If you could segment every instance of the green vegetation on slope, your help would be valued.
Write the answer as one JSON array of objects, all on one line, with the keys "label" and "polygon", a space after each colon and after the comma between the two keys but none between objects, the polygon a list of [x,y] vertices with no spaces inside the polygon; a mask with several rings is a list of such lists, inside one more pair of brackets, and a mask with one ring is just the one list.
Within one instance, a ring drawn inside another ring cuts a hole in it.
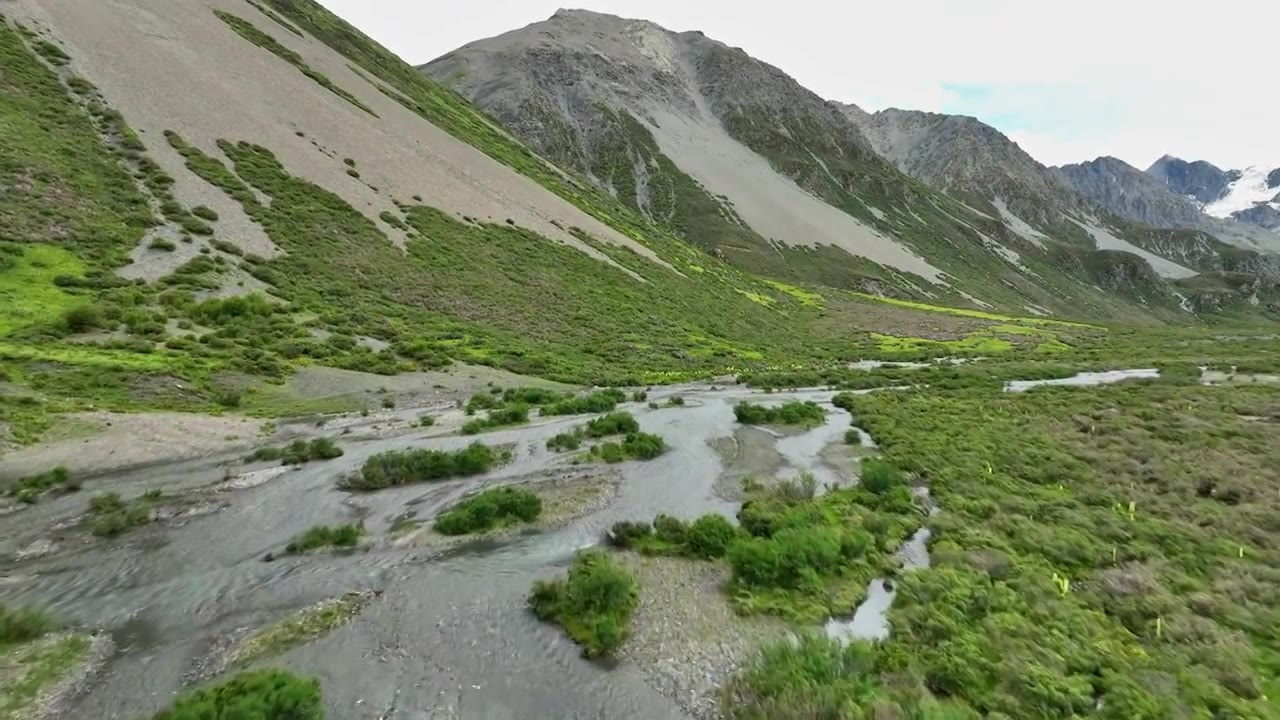
[{"label": "green vegetation on slope", "polygon": [[[359,109],[376,117],[376,113],[350,93],[334,84],[328,77],[311,68],[297,53],[285,47],[272,37],[259,29],[247,20],[233,14],[214,10],[216,16],[248,41],[272,53],[295,67],[308,78]],[[274,14],[272,19],[279,19]]]}]

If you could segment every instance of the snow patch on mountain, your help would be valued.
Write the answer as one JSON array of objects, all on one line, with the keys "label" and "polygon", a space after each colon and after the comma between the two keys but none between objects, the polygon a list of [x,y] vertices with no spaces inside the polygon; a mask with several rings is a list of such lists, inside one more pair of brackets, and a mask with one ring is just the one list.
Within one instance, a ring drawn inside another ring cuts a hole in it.
[{"label": "snow patch on mountain", "polygon": [[1277,194],[1276,188],[1268,186],[1268,176],[1271,169],[1265,166],[1255,165],[1241,170],[1241,176],[1229,185],[1224,196],[1204,206],[1204,212],[1212,217],[1229,218],[1235,213],[1251,209],[1257,203],[1272,202]]}]

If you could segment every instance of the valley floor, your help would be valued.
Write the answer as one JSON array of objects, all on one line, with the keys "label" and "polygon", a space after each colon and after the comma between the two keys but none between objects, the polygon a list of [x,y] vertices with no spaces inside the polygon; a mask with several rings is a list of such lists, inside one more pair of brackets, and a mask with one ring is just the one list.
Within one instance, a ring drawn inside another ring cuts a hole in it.
[{"label": "valley floor", "polygon": [[[766,393],[739,385],[666,387],[622,406],[670,447],[655,460],[606,465],[546,449],[546,441],[584,421],[584,417],[548,417],[470,437],[457,434],[466,415],[452,403],[492,381],[481,375],[392,408],[277,423],[260,443],[331,436],[345,454],[293,467],[241,461],[252,440],[231,433],[194,458],[178,445],[133,467],[103,465],[91,438],[82,457],[65,456],[87,472],[81,493],[52,494],[0,514],[0,554],[7,602],[47,608],[65,623],[96,631],[109,658],[56,700],[69,717],[133,717],[160,709],[183,687],[211,680],[229,665],[245,636],[326,600],[360,592],[347,617],[324,622],[252,661],[320,678],[329,717],[700,717],[729,716],[800,717],[777,709],[802,687],[759,685],[755,649],[802,627],[768,615],[740,616],[728,600],[729,571],[721,562],[622,554],[641,582],[637,626],[614,662],[587,662],[555,626],[539,623],[525,607],[530,584],[560,571],[580,548],[598,544],[618,521],[738,512],[747,479],[766,486],[807,471],[832,489],[858,484],[860,457],[879,453],[931,489],[942,512],[918,520],[933,527],[932,566],[902,572],[870,675],[838,690],[852,708],[952,706],[958,718],[999,711],[1014,717],[1090,716],[1177,717],[1215,707],[1242,717],[1276,717],[1276,599],[1266,588],[1279,568],[1273,483],[1280,437],[1280,388],[1268,377],[1226,372],[1205,377],[1167,370],[1162,378],[1005,392],[999,384],[940,383],[927,367],[850,370],[825,383],[904,385],[896,379],[917,372],[936,386],[845,395],[832,407],[834,389]],[[352,494],[335,483],[378,453],[407,448],[460,450],[476,440],[511,451],[511,461],[478,477]],[[530,488],[552,509],[535,525],[471,541],[443,542],[426,523],[470,492],[504,483]],[[85,500],[105,492],[163,498],[154,522],[111,538],[90,533]],[[745,400],[772,406],[791,400],[816,401],[828,410],[824,423],[803,431],[735,425],[733,404]],[[284,545],[312,525],[359,521],[367,534],[355,550],[284,556]],[[880,446],[849,449],[847,410]],[[1058,684],[1053,703],[1038,699],[1050,686],[1009,686],[1016,675]],[[946,372],[977,382],[998,373],[980,363]],[[986,621],[955,593],[1001,607]],[[839,677],[789,680],[826,692]],[[1152,690],[1128,685],[1133,677],[1148,677]],[[1182,679],[1189,669],[1206,675],[1201,683]]]}]

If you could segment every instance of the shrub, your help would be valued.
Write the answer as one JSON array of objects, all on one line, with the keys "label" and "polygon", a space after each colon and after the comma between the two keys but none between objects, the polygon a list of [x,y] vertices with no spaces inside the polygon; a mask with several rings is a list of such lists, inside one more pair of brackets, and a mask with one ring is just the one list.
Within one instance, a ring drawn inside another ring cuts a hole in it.
[{"label": "shrub", "polygon": [[565,579],[535,582],[529,597],[529,603],[536,616],[543,621],[552,621],[562,626],[573,640],[582,646],[584,655],[594,657],[611,654],[625,641],[629,634],[631,620],[638,605],[638,588],[634,577],[604,552],[597,550],[586,550],[578,553]]},{"label": "shrub", "polygon": [[215,686],[193,690],[178,697],[172,706],[157,713],[152,720],[324,720],[324,712],[319,682],[312,678],[302,678],[281,670],[269,669],[240,673]]},{"label": "shrub", "polygon": [[219,219],[217,212],[206,206],[196,206],[190,211],[193,215],[200,219],[212,222]]},{"label": "shrub", "polygon": [[640,429],[639,424],[630,413],[619,411],[610,413],[590,421],[586,427],[586,435],[592,438],[600,438],[612,435],[638,433]]},{"label": "shrub", "polygon": [[696,556],[708,559],[720,558],[724,556],[729,546],[739,535],[738,529],[723,516],[718,514],[708,514],[699,518],[688,527],[685,544],[689,552]]},{"label": "shrub", "polygon": [[676,396],[671,396],[667,401],[667,406],[678,407],[682,407],[685,405],[685,401],[683,397],[678,395]]},{"label": "shrub", "polygon": [[286,548],[286,554],[300,554],[317,549],[329,547],[348,548],[357,546],[364,533],[363,523],[328,526],[322,525],[314,526],[290,541]]},{"label": "shrub", "polygon": [[499,453],[492,448],[481,443],[475,443],[463,450],[452,452],[420,449],[380,453],[368,459],[360,471],[342,479],[339,484],[345,490],[369,491],[407,484],[445,479],[450,477],[478,475],[486,472],[500,461]]},{"label": "shrub", "polygon": [[104,325],[104,317],[99,307],[95,305],[77,305],[67,310],[63,315],[63,324],[69,332],[76,333],[91,331]]},{"label": "shrub", "polygon": [[851,428],[844,433],[844,440],[846,444],[856,446],[862,445],[862,437],[858,430]]},{"label": "shrub", "polygon": [[671,515],[661,514],[655,518],[653,525],[654,533],[656,538],[670,543],[684,545],[689,527],[681,520]]},{"label": "shrub", "polygon": [[786,528],[779,530],[769,539],[753,538],[738,540],[729,547],[728,557],[733,573],[734,582],[742,585],[767,588],[801,589],[809,577],[829,575],[838,569],[842,559],[840,533],[834,529],[820,526]]},{"label": "shrub", "polygon": [[542,510],[542,500],[534,493],[524,488],[500,487],[487,490],[465,499],[441,515],[435,522],[435,530],[446,535],[459,535],[486,532],[500,526],[537,520]]},{"label": "shrub", "polygon": [[172,252],[176,250],[176,244],[165,238],[157,237],[150,242],[148,246],[150,249],[168,252]]},{"label": "shrub", "polygon": [[904,481],[902,472],[890,463],[878,457],[863,458],[859,475],[861,487],[875,494],[882,495],[897,487],[902,486]]},{"label": "shrub", "polygon": [[422,415],[419,419],[419,427],[431,427],[435,425],[435,418],[429,415]]},{"label": "shrub", "polygon": [[283,465],[300,465],[315,460],[325,460],[337,458],[343,455],[343,451],[331,438],[317,438],[310,441],[298,440],[283,448],[275,447],[267,447],[261,448],[245,458],[245,462],[269,461],[280,460]]},{"label": "shrub", "polygon": [[10,608],[0,603],[0,647],[7,644],[27,642],[41,637],[54,629],[55,625],[51,618],[44,612],[28,607]]},{"label": "shrub", "polygon": [[[855,642],[847,645],[817,633],[804,633],[796,640],[786,640],[766,645],[750,664],[728,685],[727,692],[735,700],[726,706],[728,720],[745,720],[757,718],[848,718],[848,708],[869,707],[881,690],[877,683],[876,653],[868,644]],[[872,711],[867,717],[970,720],[971,714],[913,713],[904,715],[895,708],[884,712]]]},{"label": "shrub", "polygon": [[739,423],[757,425],[762,424],[807,425],[822,423],[826,412],[818,404],[811,401],[802,402],[798,401],[787,402],[775,409],[743,401],[737,404],[734,409],[736,418]]},{"label": "shrub", "polygon": [[103,493],[90,498],[89,511],[92,518],[90,530],[93,535],[101,537],[115,537],[136,528],[150,523],[152,518],[152,503],[162,497],[158,491],[153,491],[130,503],[126,503],[118,493]]},{"label": "shrub", "polygon": [[585,436],[585,430],[581,427],[579,427],[567,432],[560,433],[549,439],[546,443],[548,449],[561,452],[576,450],[580,448]]},{"label": "shrub", "polygon": [[648,522],[620,521],[613,525],[608,534],[608,540],[613,545],[625,549],[631,549],[636,548],[640,541],[653,537],[653,526]]},{"label": "shrub", "polygon": [[560,400],[544,407],[543,414],[551,416],[560,415],[570,415],[592,413],[605,413],[610,412],[620,403],[626,400],[626,394],[619,389],[610,388],[579,397]]},{"label": "shrub", "polygon": [[622,443],[606,442],[592,449],[591,455],[609,463],[619,463],[629,459],[648,460],[660,456],[666,449],[666,444],[662,437],[657,435],[639,432],[633,432],[627,434]]},{"label": "shrub", "polygon": [[25,503],[35,503],[46,490],[56,488],[67,490],[79,489],[77,483],[73,488],[70,472],[64,465],[37,475],[23,478],[7,489],[8,494]]}]

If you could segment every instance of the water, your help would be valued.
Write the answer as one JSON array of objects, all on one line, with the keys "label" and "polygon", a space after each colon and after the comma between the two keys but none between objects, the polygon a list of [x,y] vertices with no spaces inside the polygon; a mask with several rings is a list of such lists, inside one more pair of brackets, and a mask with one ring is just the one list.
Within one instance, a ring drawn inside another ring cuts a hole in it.
[{"label": "water", "polygon": [[1022,392],[1040,386],[1089,386],[1121,382],[1126,380],[1143,378],[1147,379],[1158,378],[1160,374],[1159,369],[1133,369],[1098,372],[1085,372],[1066,378],[1043,380],[1017,380],[1006,383],[1005,390],[1009,392]]},{"label": "water", "polygon": [[[546,451],[545,440],[586,418],[557,418],[474,437],[437,437],[429,430],[392,438],[339,438],[345,456],[277,474],[254,486],[233,489],[224,482],[220,459],[191,460],[90,479],[81,493],[51,499],[0,518],[0,588],[6,603],[43,605],[67,622],[106,630],[119,640],[120,650],[74,707],[72,717],[125,718],[151,714],[198,673],[211,651],[233,633],[275,621],[290,612],[349,591],[373,590],[380,595],[351,623],[271,661],[321,679],[330,716],[346,718],[421,717],[683,718],[675,703],[657,693],[633,665],[610,669],[581,660],[578,648],[557,628],[536,621],[524,607],[532,581],[561,573],[577,549],[599,543],[613,522],[671,514],[690,519],[710,511],[735,516],[738,506],[715,493],[723,468],[712,443],[735,432],[733,404],[744,399],[770,404],[796,399],[830,404],[829,390],[763,394],[737,387],[686,386],[653,392],[656,402],[679,393],[687,406],[653,410],[642,404],[627,404],[645,430],[663,435],[671,450],[653,462],[620,464],[620,490],[612,503],[553,531],[527,533],[499,542],[477,542],[443,555],[435,549],[378,542],[372,548],[347,554],[261,560],[310,526],[363,520],[372,538],[380,538],[408,511],[424,522],[459,498],[489,485],[570,474],[569,456]],[[515,461],[482,477],[354,495],[338,491],[334,482],[376,453],[410,447],[457,450],[477,440],[512,446]],[[154,488],[200,495],[207,512],[145,528],[111,542],[92,539],[73,525],[93,493],[118,490],[128,498]],[[850,418],[833,408],[823,424],[804,433],[774,439],[786,475],[810,470],[824,483],[854,482],[821,460],[823,449],[842,440]],[[895,590],[879,579],[850,618],[830,622],[827,630],[842,637],[884,638]],[[905,569],[927,567],[929,531],[924,527],[900,549]],[[52,541],[54,552],[19,559],[19,551]],[[866,448],[875,444],[860,430]]]}]

